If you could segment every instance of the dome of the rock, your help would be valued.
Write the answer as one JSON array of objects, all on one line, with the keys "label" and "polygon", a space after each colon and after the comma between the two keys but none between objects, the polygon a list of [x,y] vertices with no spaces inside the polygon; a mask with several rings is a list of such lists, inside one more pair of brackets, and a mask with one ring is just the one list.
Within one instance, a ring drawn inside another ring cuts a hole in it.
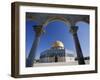
[{"label": "dome of the rock", "polygon": [[75,58],[73,54],[69,54],[71,53],[66,51],[67,49],[64,48],[64,46],[63,42],[59,41],[55,41],[51,46],[52,47],[48,49],[43,51],[44,52],[41,52],[40,57],[40,61],[41,63],[45,62],[43,63],[47,62],[45,63],[54,62],[65,62],[74,61],[74,57]]}]

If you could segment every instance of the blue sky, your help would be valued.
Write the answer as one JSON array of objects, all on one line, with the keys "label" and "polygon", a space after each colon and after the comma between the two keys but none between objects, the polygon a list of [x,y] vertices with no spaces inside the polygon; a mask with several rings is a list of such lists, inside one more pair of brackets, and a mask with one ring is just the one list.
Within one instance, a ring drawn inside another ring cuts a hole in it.
[{"label": "blue sky", "polygon": [[[51,47],[53,43],[57,40],[59,40],[63,42],[65,47],[66,48],[74,52],[75,54],[76,52],[75,53],[75,48],[74,41],[72,35],[69,31],[69,26],[64,23],[65,22],[59,21],[55,21],[48,24],[48,25],[44,27],[45,33],[41,35],[40,42],[37,50],[36,57],[37,58],[39,58],[41,52]],[[79,23],[75,23],[77,24],[75,25],[79,27],[78,31],[78,35],[80,43],[83,53],[84,56],[89,56],[89,44],[90,46],[89,41],[89,25],[87,23],[81,22],[77,22]],[[37,24],[37,23],[33,21],[27,20],[26,21],[26,55],[27,57],[29,53],[31,48],[32,44],[33,43],[35,34],[33,28],[31,27]]]}]

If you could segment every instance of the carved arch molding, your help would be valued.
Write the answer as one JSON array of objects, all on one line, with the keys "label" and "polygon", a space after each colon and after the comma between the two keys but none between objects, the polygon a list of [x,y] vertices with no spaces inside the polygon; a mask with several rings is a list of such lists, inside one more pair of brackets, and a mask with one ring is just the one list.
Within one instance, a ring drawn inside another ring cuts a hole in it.
[{"label": "carved arch molding", "polygon": [[81,21],[85,22],[89,24],[89,15],[77,15],[73,14],[75,15],[71,14],[53,14],[49,13],[51,14],[47,13],[28,13],[27,11],[26,15],[26,19],[33,21],[34,21],[39,25],[43,25],[43,27],[44,27],[49,23],[53,21],[58,20],[62,21],[69,26],[75,26],[76,23],[80,21]]}]

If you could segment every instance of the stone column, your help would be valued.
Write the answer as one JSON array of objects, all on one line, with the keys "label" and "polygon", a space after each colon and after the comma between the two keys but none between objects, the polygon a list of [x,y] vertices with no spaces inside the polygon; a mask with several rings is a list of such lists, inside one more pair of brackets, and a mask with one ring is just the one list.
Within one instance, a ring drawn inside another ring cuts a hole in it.
[{"label": "stone column", "polygon": [[33,66],[36,54],[36,52],[40,39],[41,33],[42,35],[43,30],[41,25],[37,25],[39,26],[33,26],[33,30],[35,31],[35,38],[33,42],[32,47],[30,51],[29,55],[26,61],[27,61],[26,64],[27,67],[32,67]]},{"label": "stone column", "polygon": [[72,33],[75,45],[77,55],[78,63],[78,64],[82,65],[80,64],[85,64],[84,58],[83,55],[79,41],[77,33],[78,27],[76,26],[71,26],[70,31]]}]

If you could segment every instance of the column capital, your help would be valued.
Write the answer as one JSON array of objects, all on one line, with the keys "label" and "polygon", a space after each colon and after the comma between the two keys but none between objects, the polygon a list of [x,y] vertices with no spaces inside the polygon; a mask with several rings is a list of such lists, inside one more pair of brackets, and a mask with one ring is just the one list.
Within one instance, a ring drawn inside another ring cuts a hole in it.
[{"label": "column capital", "polygon": [[35,35],[38,37],[44,32],[42,26],[43,25],[36,25],[34,26],[33,27],[34,32],[35,30]]},{"label": "column capital", "polygon": [[78,26],[72,26],[70,27],[70,31],[72,34],[76,34],[78,29]]}]

